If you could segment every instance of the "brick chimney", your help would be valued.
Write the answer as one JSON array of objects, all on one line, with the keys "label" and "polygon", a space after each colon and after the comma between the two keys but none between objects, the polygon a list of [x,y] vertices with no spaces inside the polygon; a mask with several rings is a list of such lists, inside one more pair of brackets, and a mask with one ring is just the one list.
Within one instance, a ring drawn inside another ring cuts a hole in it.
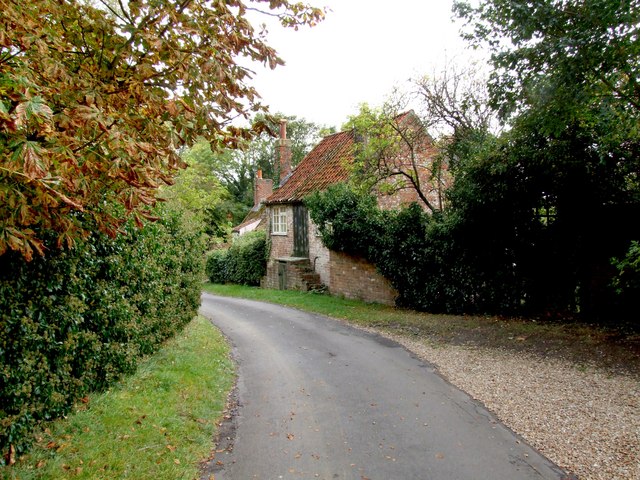
[{"label": "brick chimney", "polygon": [[268,198],[273,192],[273,179],[262,179],[262,170],[258,170],[255,177],[254,194],[254,206],[258,206],[262,202]]},{"label": "brick chimney", "polygon": [[280,136],[278,145],[279,161],[279,167],[280,169],[279,182],[281,186],[292,170],[291,163],[291,141],[286,138],[286,129],[287,121],[283,118],[280,122]]}]

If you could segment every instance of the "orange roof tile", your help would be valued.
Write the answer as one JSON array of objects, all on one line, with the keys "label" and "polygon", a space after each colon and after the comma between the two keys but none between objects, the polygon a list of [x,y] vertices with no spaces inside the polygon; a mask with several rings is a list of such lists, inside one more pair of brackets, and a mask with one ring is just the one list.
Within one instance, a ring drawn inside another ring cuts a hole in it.
[{"label": "orange roof tile", "polygon": [[312,192],[324,190],[333,184],[348,180],[350,173],[348,167],[354,160],[354,131],[346,131],[337,133],[326,137],[310,152],[296,168],[286,182],[267,199],[266,203],[293,203],[301,201]]}]

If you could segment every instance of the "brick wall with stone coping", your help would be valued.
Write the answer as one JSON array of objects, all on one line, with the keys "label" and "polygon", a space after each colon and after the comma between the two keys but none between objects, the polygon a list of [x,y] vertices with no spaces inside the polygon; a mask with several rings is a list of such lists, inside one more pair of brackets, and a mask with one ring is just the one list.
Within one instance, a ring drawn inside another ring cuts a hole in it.
[{"label": "brick wall with stone coping", "polygon": [[331,251],[330,256],[331,271],[329,287],[330,293],[348,298],[390,305],[394,305],[397,292],[386,278],[377,272],[376,267],[362,258],[356,257],[339,252]]},{"label": "brick wall with stone coping", "polygon": [[[363,259],[327,249],[322,243],[317,227],[309,217],[309,262],[312,269],[320,275],[320,281],[328,287],[331,294],[365,301],[393,305],[396,297],[397,293],[388,280],[378,273],[374,265]],[[286,268],[286,288],[300,290],[304,287],[299,270],[294,266],[301,261],[291,258],[293,250],[293,207],[286,205],[287,211],[287,235],[270,234],[271,244],[271,251],[267,265],[267,272],[261,283],[262,288],[280,289],[279,268]],[[267,216],[267,231],[270,232],[271,210],[269,206]],[[285,265],[281,267],[283,260]]]}]

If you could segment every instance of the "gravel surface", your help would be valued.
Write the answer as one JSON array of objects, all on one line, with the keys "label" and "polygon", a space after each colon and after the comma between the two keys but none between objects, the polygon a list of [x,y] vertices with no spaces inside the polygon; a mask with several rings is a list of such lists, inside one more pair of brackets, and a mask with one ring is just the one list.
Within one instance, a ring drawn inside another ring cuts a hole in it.
[{"label": "gravel surface", "polygon": [[406,338],[375,330],[375,332],[394,339],[424,360],[436,365],[443,376],[493,411],[503,422],[558,465],[578,476],[580,480],[640,480],[640,379],[629,374],[608,372],[596,367],[579,366],[571,362],[500,350],[464,346],[436,345],[414,341]]}]

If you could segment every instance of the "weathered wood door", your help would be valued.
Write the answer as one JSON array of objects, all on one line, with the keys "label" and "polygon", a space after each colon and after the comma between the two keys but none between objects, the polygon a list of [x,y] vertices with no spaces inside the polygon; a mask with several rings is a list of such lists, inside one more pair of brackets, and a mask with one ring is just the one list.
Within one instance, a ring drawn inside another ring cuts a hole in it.
[{"label": "weathered wood door", "polygon": [[293,208],[293,223],[294,243],[293,256],[298,257],[308,257],[309,253],[308,228],[308,219],[307,210],[304,205],[295,205]]},{"label": "weathered wood door", "polygon": [[286,262],[282,261],[278,261],[278,288],[282,290],[286,290],[287,288],[287,267]]}]

